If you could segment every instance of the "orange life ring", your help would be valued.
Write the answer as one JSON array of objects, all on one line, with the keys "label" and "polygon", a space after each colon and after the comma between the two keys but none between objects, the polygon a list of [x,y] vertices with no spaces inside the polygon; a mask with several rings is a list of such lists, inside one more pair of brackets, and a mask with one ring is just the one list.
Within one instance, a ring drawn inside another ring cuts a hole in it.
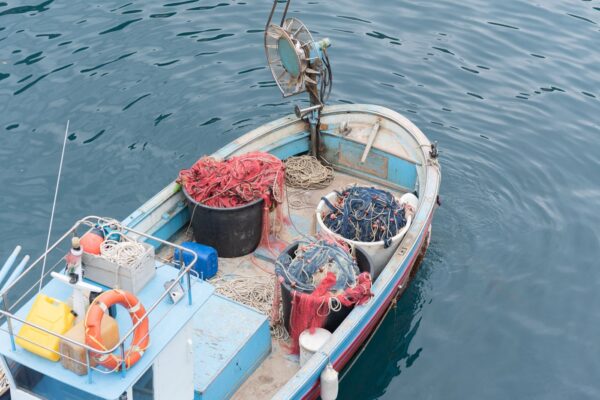
[{"label": "orange life ring", "polygon": [[[146,313],[145,309],[136,296],[129,292],[117,289],[113,289],[102,293],[91,304],[86,314],[85,323],[85,340],[87,345],[95,349],[103,351],[108,350],[103,344],[101,336],[101,321],[103,316],[107,311],[110,306],[117,304],[127,308],[134,325],[143,318]],[[149,324],[147,316],[134,331],[133,336],[132,345],[125,353],[125,368],[128,369],[138,362],[149,345]],[[120,355],[116,355],[112,354],[94,354],[93,356],[99,364],[111,370],[121,369],[123,366],[123,361]]]}]

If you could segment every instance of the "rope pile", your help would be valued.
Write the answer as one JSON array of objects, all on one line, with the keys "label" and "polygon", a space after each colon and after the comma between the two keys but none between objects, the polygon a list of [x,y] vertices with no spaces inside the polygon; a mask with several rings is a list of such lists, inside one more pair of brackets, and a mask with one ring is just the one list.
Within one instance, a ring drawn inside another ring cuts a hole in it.
[{"label": "rope pile", "polygon": [[314,291],[328,273],[333,273],[336,278],[335,284],[331,287],[332,291],[339,292],[356,285],[356,278],[360,272],[355,260],[351,256],[347,245],[338,243],[332,240],[322,238],[317,240],[308,240],[300,242],[292,258],[288,253],[282,253],[276,261],[275,270],[276,274],[283,277],[286,283],[293,289],[309,293]]},{"label": "rope pile", "polygon": [[141,260],[143,256],[148,250],[140,243],[133,241],[118,241],[107,239],[100,245],[100,253],[103,258],[115,263],[121,267],[128,268],[132,267]]},{"label": "rope pile", "polygon": [[370,242],[383,241],[386,248],[390,246],[393,238],[406,224],[405,210],[394,197],[391,193],[380,189],[366,187],[352,186],[341,193],[335,192],[339,195],[334,205],[324,197],[322,199],[331,211],[323,215],[323,222],[331,231],[348,239],[361,242]]},{"label": "rope pile", "polygon": [[[274,296],[273,277],[259,276],[219,276],[210,280],[211,284],[215,286],[217,292],[222,295],[253,308],[262,313],[267,315],[271,315],[272,311]],[[271,317],[271,328],[272,336],[277,339],[286,340],[288,336],[287,332],[281,323],[281,316],[276,314],[275,318]],[[277,314],[281,313],[281,309],[277,308]]]},{"label": "rope pile", "polygon": [[270,205],[273,200],[280,204],[283,200],[284,168],[283,162],[274,156],[263,152],[253,152],[233,157],[227,160],[219,161],[211,157],[204,157],[200,159],[189,169],[180,170],[178,181],[192,198],[199,203],[212,207],[227,208],[240,206],[262,198]]},{"label": "rope pile", "polygon": [[291,187],[308,190],[313,189],[325,188],[331,183],[334,177],[333,168],[322,164],[314,156],[304,155],[303,156],[291,157],[285,161],[286,179],[286,184]]}]

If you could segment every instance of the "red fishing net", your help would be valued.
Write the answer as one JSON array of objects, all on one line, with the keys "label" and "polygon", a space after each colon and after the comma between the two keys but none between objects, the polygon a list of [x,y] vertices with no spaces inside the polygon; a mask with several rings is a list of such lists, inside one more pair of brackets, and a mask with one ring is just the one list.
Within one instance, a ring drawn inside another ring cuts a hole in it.
[{"label": "red fishing net", "polygon": [[297,291],[292,291],[292,306],[290,318],[290,335],[292,343],[291,351],[293,355],[299,353],[299,336],[304,330],[309,329],[312,334],[316,328],[323,327],[330,312],[336,312],[330,309],[333,306],[332,297],[344,306],[360,305],[366,303],[373,295],[371,288],[372,285],[371,276],[368,272],[363,272],[358,276],[356,286],[347,288],[344,292],[336,295],[329,291],[336,284],[336,275],[329,271],[326,276],[311,294],[302,293]]},{"label": "red fishing net", "polygon": [[265,199],[266,205],[270,208],[272,201],[282,203],[284,181],[285,175],[283,162],[271,154],[260,152],[252,152],[221,161],[208,156],[200,158],[191,168],[180,171],[178,180],[190,196],[199,203],[212,207],[227,208],[240,206],[261,198]]},{"label": "red fishing net", "polygon": [[197,202],[210,207],[229,208],[245,205],[261,198],[264,200],[261,242],[260,246],[271,248],[269,237],[271,231],[270,216],[271,205],[275,204],[277,210],[276,219],[280,227],[285,220],[282,213],[282,208],[276,206],[283,202],[283,194],[285,175],[284,163],[273,155],[262,152],[251,152],[246,154],[232,157],[228,160],[220,161],[208,156],[199,159],[191,168],[180,171],[178,181],[189,195]]},{"label": "red fishing net", "polygon": [[357,284],[353,287],[348,288],[342,293],[337,296],[338,301],[345,306],[357,305],[361,305],[367,302],[373,295],[371,291],[372,281],[371,275],[367,272],[362,272],[357,278]]}]

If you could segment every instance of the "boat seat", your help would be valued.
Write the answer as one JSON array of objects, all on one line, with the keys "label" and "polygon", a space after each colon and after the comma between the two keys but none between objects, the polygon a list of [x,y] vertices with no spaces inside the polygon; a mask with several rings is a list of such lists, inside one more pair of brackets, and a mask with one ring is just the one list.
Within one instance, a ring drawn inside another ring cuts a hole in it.
[{"label": "boat seat", "polygon": [[195,400],[207,400],[226,399],[232,396],[239,387],[256,369],[269,353],[271,349],[271,342],[269,322],[266,316],[251,308],[220,295],[214,294],[206,302],[195,316],[193,321],[194,331],[193,343],[195,357],[194,370]]}]

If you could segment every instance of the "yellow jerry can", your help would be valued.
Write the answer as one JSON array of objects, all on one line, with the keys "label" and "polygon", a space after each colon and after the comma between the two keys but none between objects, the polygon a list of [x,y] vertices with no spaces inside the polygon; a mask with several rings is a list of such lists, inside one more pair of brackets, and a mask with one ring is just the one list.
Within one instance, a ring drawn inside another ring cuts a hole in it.
[{"label": "yellow jerry can", "polygon": [[[73,325],[75,318],[70,309],[65,303],[40,293],[36,297],[25,321],[35,324],[48,330],[62,335],[68,331]],[[53,361],[57,361],[61,358],[58,352],[60,339],[53,335],[49,334],[31,326],[24,324],[21,328],[16,339],[16,343],[23,348],[35,354]]]}]

